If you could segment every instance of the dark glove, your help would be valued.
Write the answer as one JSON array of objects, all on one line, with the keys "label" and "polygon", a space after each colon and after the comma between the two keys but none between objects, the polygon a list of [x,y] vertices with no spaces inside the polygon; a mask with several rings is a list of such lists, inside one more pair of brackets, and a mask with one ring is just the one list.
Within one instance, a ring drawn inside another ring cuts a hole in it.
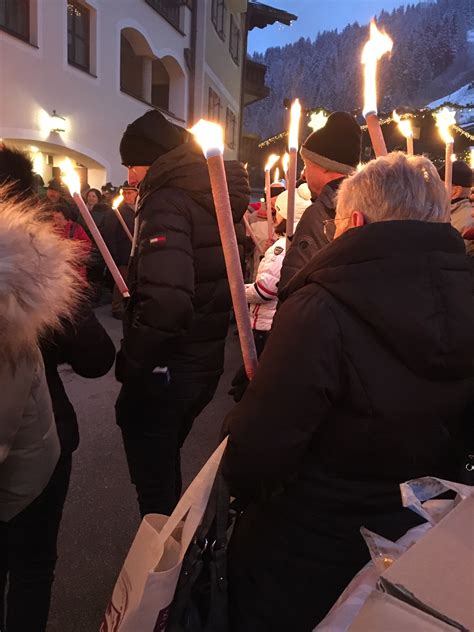
[{"label": "dark glove", "polygon": [[232,388],[229,390],[228,394],[233,396],[234,401],[237,403],[241,400],[247,388],[249,381],[244,366],[242,365],[237,372],[234,377],[231,384]]}]

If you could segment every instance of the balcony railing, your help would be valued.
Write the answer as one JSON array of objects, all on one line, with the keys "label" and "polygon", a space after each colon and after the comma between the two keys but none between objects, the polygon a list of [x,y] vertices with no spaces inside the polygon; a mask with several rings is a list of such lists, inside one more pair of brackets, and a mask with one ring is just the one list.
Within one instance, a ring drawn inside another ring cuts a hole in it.
[{"label": "balcony railing", "polygon": [[146,2],[173,26],[180,31],[180,21],[181,7],[186,3],[181,0],[146,0]]}]

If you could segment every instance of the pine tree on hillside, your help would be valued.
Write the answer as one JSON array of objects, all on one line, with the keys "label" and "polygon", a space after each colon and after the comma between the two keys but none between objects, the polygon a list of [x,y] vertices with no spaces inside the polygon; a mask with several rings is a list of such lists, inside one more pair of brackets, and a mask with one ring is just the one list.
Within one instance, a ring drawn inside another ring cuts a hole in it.
[{"label": "pine tree on hillside", "polygon": [[[319,34],[314,41],[303,38],[292,44],[268,49],[265,53],[254,55],[254,59],[267,65],[266,83],[271,89],[271,96],[246,108],[245,128],[266,138],[284,129],[287,115],[282,107],[284,99],[300,98],[305,108],[320,107],[351,110],[362,107],[362,71],[360,61],[362,48],[368,36],[368,28],[355,23],[346,27],[342,32],[328,31]],[[433,81],[447,71],[453,63],[467,55],[467,32],[474,28],[474,0],[438,0],[434,3],[410,5],[396,9],[390,13],[382,11],[377,20],[378,24],[388,32],[395,42],[391,58],[382,60],[380,67],[380,108],[387,112],[398,106],[414,106],[422,103]]]}]

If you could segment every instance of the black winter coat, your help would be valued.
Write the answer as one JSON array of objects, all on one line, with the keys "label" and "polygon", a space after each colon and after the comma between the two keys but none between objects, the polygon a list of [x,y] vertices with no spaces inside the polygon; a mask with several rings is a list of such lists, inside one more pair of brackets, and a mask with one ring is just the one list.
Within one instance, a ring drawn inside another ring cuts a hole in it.
[{"label": "black winter coat", "polygon": [[335,214],[337,190],[344,178],[333,181],[326,185],[317,199],[305,211],[297,226],[291,241],[291,245],[285,257],[281,272],[279,286],[279,298],[284,289],[295,275],[306,266],[311,259],[316,255],[318,251],[330,242],[324,233],[324,220],[333,219]]},{"label": "black winter coat", "polygon": [[79,445],[79,432],[76,413],[72,404],[69,399],[58,370],[60,364],[68,363],[76,374],[85,378],[96,378],[105,375],[113,366],[115,358],[115,348],[111,339],[90,308],[85,308],[74,323],[64,322],[61,330],[41,341],[41,349],[43,357],[47,382],[52,401],[55,420],[63,454],[72,453]]},{"label": "black winter coat", "polygon": [[[124,383],[145,374],[149,374],[157,367],[168,367],[172,381],[211,380],[221,374],[223,369],[225,340],[228,328],[231,298],[206,162],[199,147],[192,140],[167,153],[153,164],[141,185],[139,194],[137,247],[130,262],[128,281],[131,294],[124,317],[124,340],[117,361],[117,378]],[[249,188],[247,174],[241,163],[228,161],[226,168],[234,221],[242,255],[245,231],[240,223],[249,201]]]},{"label": "black winter coat", "polygon": [[[231,548],[231,588],[235,620],[243,622],[239,630],[311,630],[369,556],[358,530],[363,525],[393,540],[416,522],[414,514],[401,508],[399,484],[409,479],[429,475],[453,479],[469,447],[462,440],[473,416],[468,411],[474,400],[474,316],[473,275],[460,237],[450,225],[408,221],[376,223],[349,231],[320,251],[289,285],[256,374],[240,404],[228,415],[229,442],[224,469],[234,495],[253,501],[235,534]],[[248,622],[257,620],[262,624],[254,628]]]}]

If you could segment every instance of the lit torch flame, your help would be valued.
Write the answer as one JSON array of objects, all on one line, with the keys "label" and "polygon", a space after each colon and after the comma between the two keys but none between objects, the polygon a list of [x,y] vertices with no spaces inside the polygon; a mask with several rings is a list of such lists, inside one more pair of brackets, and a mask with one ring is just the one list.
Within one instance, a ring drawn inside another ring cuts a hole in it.
[{"label": "lit torch flame", "polygon": [[434,114],[436,125],[438,128],[442,139],[445,144],[450,144],[454,143],[454,138],[450,131],[450,127],[456,124],[455,111],[451,110],[447,108],[443,108]]},{"label": "lit torch flame", "polygon": [[275,170],[273,183],[279,183],[280,175],[280,171],[278,167]]},{"label": "lit torch flame", "polygon": [[394,121],[398,123],[399,130],[405,138],[413,137],[413,131],[411,121],[410,119],[402,119],[394,109],[393,114]]},{"label": "lit torch flame", "polygon": [[275,154],[271,154],[269,157],[265,166],[265,171],[269,172],[280,158],[280,156]]},{"label": "lit torch flame", "polygon": [[391,52],[393,45],[393,41],[387,34],[380,31],[372,19],[370,26],[370,38],[365,45],[362,54],[361,62],[364,66],[364,108],[363,112],[364,116],[370,113],[377,113],[377,88],[376,84],[377,64],[384,54]]},{"label": "lit torch flame", "polygon": [[59,166],[62,176],[64,182],[72,195],[76,194],[80,194],[80,179],[79,175],[75,170],[73,165],[70,159],[67,158],[61,162]]},{"label": "lit torch flame", "polygon": [[284,173],[286,174],[288,173],[289,161],[289,152],[285,153],[282,159],[282,165]]},{"label": "lit torch flame", "polygon": [[297,150],[299,146],[299,129],[301,114],[301,105],[298,98],[296,99],[291,106],[290,117],[289,142],[289,150],[293,149]]},{"label": "lit torch flame", "polygon": [[115,197],[112,206],[114,210],[117,210],[120,205],[124,200],[123,191],[124,190],[120,189],[119,195]]},{"label": "lit torch flame", "polygon": [[201,147],[207,159],[208,158],[217,155],[222,155],[224,152],[224,139],[222,126],[216,123],[200,119],[189,131],[195,136],[196,140]]}]

